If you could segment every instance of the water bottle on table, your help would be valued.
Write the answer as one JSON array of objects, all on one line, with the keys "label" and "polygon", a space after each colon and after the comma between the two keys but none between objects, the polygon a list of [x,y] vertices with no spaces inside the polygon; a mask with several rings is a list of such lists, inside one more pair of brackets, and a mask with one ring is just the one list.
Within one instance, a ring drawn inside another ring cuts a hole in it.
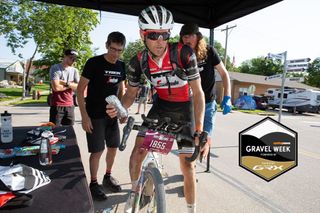
[{"label": "water bottle on table", "polygon": [[49,138],[49,131],[44,131],[41,135],[41,140],[39,154],[39,159],[40,165],[46,166],[47,165],[51,165],[52,163],[52,150]]},{"label": "water bottle on table", "polygon": [[12,119],[11,114],[6,111],[5,112],[1,114],[1,142],[4,143],[9,143],[13,141],[13,134],[12,123]]}]

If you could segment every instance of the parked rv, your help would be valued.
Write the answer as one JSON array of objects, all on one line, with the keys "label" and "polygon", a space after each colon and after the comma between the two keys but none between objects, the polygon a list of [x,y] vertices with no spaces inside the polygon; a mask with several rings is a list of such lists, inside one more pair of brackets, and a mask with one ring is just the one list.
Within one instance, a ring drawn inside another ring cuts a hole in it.
[{"label": "parked rv", "polygon": [[[301,113],[306,112],[319,113],[320,111],[320,90],[304,89],[285,88],[287,89],[284,89],[283,100],[283,107],[284,109],[288,109],[289,112],[296,112]],[[275,108],[279,108],[280,104],[281,93],[281,89],[275,88],[271,88],[267,90],[265,95],[268,96],[268,107],[275,109]]]}]

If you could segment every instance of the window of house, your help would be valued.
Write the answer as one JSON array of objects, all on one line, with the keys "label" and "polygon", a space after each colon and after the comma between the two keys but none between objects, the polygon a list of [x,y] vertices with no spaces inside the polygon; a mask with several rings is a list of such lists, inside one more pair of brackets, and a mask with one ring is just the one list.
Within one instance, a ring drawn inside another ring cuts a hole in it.
[{"label": "window of house", "polygon": [[239,88],[239,96],[249,95],[248,94],[248,88]]}]

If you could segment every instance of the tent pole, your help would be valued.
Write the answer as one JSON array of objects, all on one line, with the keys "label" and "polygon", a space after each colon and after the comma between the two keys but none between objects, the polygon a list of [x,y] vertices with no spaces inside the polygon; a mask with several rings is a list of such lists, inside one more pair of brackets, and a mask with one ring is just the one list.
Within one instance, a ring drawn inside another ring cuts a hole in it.
[{"label": "tent pole", "polygon": [[[214,29],[212,28],[210,29],[208,30],[210,30],[209,37],[209,45],[213,47],[214,45]],[[210,145],[209,150],[207,157],[207,165],[206,165],[207,167],[205,171],[206,172],[210,173],[211,172],[210,169],[210,159],[211,151],[211,147]]]}]

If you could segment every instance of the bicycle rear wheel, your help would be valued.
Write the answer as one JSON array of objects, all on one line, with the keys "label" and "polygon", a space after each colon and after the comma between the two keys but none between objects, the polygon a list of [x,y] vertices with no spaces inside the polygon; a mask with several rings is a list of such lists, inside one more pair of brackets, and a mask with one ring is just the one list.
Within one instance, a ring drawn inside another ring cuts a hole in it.
[{"label": "bicycle rear wheel", "polygon": [[155,167],[151,167],[149,166],[145,171],[145,176],[146,180],[143,186],[141,195],[140,200],[140,211],[138,212],[153,213],[164,213],[166,212],[166,208],[165,193],[163,180],[161,174],[157,168]]}]

